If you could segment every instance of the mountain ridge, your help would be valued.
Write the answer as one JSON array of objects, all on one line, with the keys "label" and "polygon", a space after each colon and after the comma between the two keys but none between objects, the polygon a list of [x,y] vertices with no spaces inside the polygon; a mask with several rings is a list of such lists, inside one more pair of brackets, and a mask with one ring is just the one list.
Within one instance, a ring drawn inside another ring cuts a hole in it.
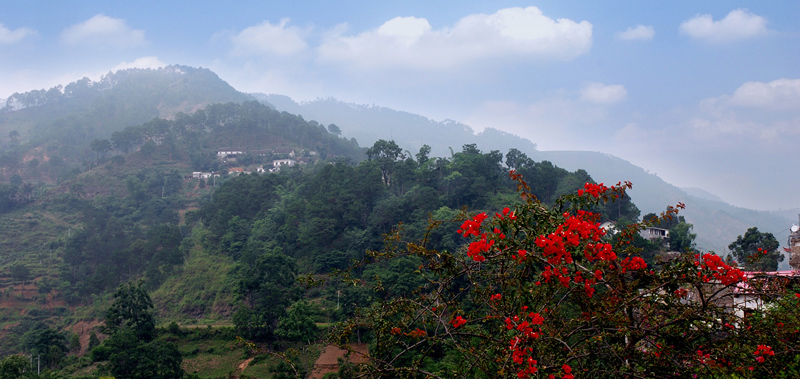
[{"label": "mountain ridge", "polygon": [[[435,121],[424,116],[380,106],[348,103],[330,97],[299,103],[284,95],[246,94],[236,90],[209,69],[175,65],[157,69],[127,69],[108,74],[95,83],[85,78],[64,86],[12,95],[0,113],[0,137],[16,130],[23,140],[44,142],[45,138],[58,137],[60,142],[73,145],[70,151],[86,151],[75,158],[86,160],[92,155],[85,146],[92,138],[104,138],[128,125],[144,123],[156,117],[169,118],[184,112],[191,112],[207,104],[226,101],[240,102],[255,99],[277,110],[300,115],[307,120],[314,120],[323,126],[335,123],[346,137],[356,140],[361,146],[369,146],[379,139],[393,140],[410,155],[425,144],[429,145],[433,156],[449,156],[463,145],[476,144],[485,150],[497,150],[503,153],[514,147],[537,161],[546,160],[569,170],[585,169],[598,182],[612,183],[628,180],[635,184],[630,196],[643,213],[660,212],[667,206],[680,202],[687,205],[684,215],[695,227],[700,248],[724,252],[726,245],[751,226],[773,233],[780,240],[784,240],[783,231],[795,220],[784,212],[762,212],[738,207],[703,196],[694,196],[633,164],[610,154],[582,151],[540,151],[534,142],[494,128],[488,128],[477,134],[469,125],[451,120]],[[66,120],[58,117],[59,102],[69,105],[69,94],[90,94],[79,105],[78,120]],[[111,120],[100,124],[82,121],[95,114],[107,115]],[[16,118],[33,114],[34,119],[21,126],[12,127]],[[126,96],[137,100],[128,102],[121,108],[115,104],[116,98]],[[42,135],[46,123],[56,127],[50,136]],[[55,101],[54,111],[35,107]]]},{"label": "mountain ridge", "polygon": [[[344,135],[354,137],[363,145],[369,145],[378,139],[393,139],[402,147],[410,150],[418,148],[423,144],[417,141],[420,136],[431,137],[447,136],[447,143],[436,143],[443,138],[433,138],[428,140],[433,152],[446,155],[450,148],[457,149],[459,144],[476,143],[484,149],[498,150],[505,154],[509,148],[516,148],[536,161],[547,160],[570,171],[585,169],[597,182],[614,183],[627,180],[633,182],[634,187],[629,194],[643,213],[659,213],[679,202],[687,206],[682,213],[690,223],[694,223],[694,232],[698,234],[697,245],[703,249],[725,254],[728,244],[744,233],[749,227],[756,226],[762,231],[773,233],[779,241],[785,240],[784,232],[793,221],[784,213],[752,210],[736,206],[720,201],[716,195],[703,191],[704,195],[696,191],[692,194],[621,158],[606,153],[583,151],[542,151],[537,149],[535,142],[490,127],[477,134],[468,125],[449,120],[438,122],[422,116],[378,106],[360,106],[331,98],[319,99],[299,103],[284,95],[250,94],[257,99],[270,103],[280,110],[298,114],[308,119],[333,123],[340,127]],[[396,116],[407,122],[419,121],[418,125],[406,125],[402,128],[397,120],[389,117]],[[359,116],[358,111],[367,113]]]}]

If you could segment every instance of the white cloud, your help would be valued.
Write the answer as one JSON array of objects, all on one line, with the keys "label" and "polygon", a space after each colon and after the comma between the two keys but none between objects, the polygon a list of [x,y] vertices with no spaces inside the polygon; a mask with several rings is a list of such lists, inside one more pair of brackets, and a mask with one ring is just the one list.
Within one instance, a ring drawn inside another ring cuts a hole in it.
[{"label": "white cloud", "polygon": [[729,99],[730,104],[745,107],[759,108],[769,110],[793,110],[795,111],[800,109],[800,79],[787,79],[783,78],[768,83],[760,82],[747,82],[740,86]]},{"label": "white cloud", "polygon": [[682,23],[679,28],[681,33],[685,34],[693,38],[712,43],[719,43],[730,42],[760,36],[768,33],[767,25],[767,20],[763,17],[752,13],[745,9],[737,9],[732,11],[724,18],[718,21],[713,20],[711,15],[699,15]]},{"label": "white cloud", "polygon": [[747,82],[743,84],[732,94],[725,94],[718,97],[704,99],[698,108],[700,113],[689,121],[690,129],[701,138],[716,138],[723,135],[730,136],[738,135],[751,140],[755,139],[776,142],[778,138],[785,138],[789,136],[800,136],[800,130],[797,126],[800,121],[800,79],[787,79],[783,78],[769,82]]},{"label": "white cloud", "polygon": [[0,22],[0,45],[10,45],[18,42],[29,36],[35,35],[36,33],[33,29],[25,28],[19,28],[15,30],[11,30],[7,28]]},{"label": "white cloud", "polygon": [[125,48],[142,46],[147,43],[143,30],[133,29],[127,25],[123,19],[112,18],[99,13],[85,22],[68,27],[61,34],[61,42],[70,46],[80,45],[103,46]]},{"label": "white cloud", "polygon": [[581,94],[581,100],[597,104],[613,104],[624,100],[627,95],[627,91],[623,85],[605,85],[601,83],[589,83],[582,88],[580,92]]},{"label": "white cloud", "polygon": [[255,26],[248,27],[230,38],[233,45],[233,54],[239,56],[262,55],[271,55],[288,56],[299,52],[307,48],[307,44],[304,40],[307,31],[294,26],[287,26],[289,19],[284,18],[278,24],[274,25],[267,21]]},{"label": "white cloud", "polygon": [[587,21],[576,22],[568,19],[553,19],[546,16],[536,7],[502,9],[493,14],[475,14],[464,17],[453,26],[433,29],[426,19],[414,17],[397,17],[386,22],[378,28],[353,35],[346,35],[343,26],[330,32],[324,39],[319,49],[319,57],[325,61],[339,62],[362,68],[376,68],[399,67],[422,69],[446,69],[476,60],[512,57],[546,60],[570,60],[589,51],[592,43],[592,25]]},{"label": "white cloud", "polygon": [[138,58],[132,62],[123,62],[113,67],[110,71],[115,72],[119,70],[122,70],[134,68],[145,69],[145,68],[154,69],[167,66],[167,64],[161,61],[155,56],[150,56],[146,57],[142,57]]},{"label": "white cloud", "polygon": [[624,32],[620,32],[616,33],[616,38],[623,40],[652,40],[654,36],[655,32],[652,26],[637,25],[636,27],[631,27],[627,28]]}]

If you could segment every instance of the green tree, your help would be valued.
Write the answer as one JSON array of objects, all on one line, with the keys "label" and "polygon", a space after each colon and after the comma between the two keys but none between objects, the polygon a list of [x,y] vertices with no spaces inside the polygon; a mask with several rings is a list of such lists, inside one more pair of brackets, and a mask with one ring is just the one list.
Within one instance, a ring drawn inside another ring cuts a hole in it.
[{"label": "green tree", "polygon": [[403,156],[403,150],[393,141],[387,141],[380,139],[374,143],[372,147],[368,149],[366,153],[369,160],[377,162],[382,174],[382,179],[386,187],[390,187],[392,180],[392,174],[397,161],[402,160]]},{"label": "green tree", "polygon": [[758,227],[750,227],[743,236],[739,235],[728,247],[731,253],[738,263],[744,266],[746,270],[759,271],[776,271],[779,263],[784,260],[784,256],[779,250],[779,244],[772,233],[764,232],[759,232]]},{"label": "green tree", "polygon": [[0,360],[0,379],[14,379],[35,378],[37,377],[36,372],[30,369],[30,361],[26,357],[19,355],[9,355]]},{"label": "green tree", "polygon": [[100,342],[95,331],[91,331],[88,342],[88,350],[90,351],[92,350],[99,345],[100,345]]},{"label": "green tree", "polygon": [[342,132],[340,128],[335,124],[329,124],[327,128],[329,132],[335,135],[341,135]]},{"label": "green tree", "polygon": [[165,379],[180,378],[185,375],[181,367],[182,357],[176,346],[172,343],[154,339],[156,335],[154,314],[152,302],[141,281],[136,283],[130,282],[120,286],[114,296],[114,301],[106,312],[105,331],[111,334],[103,343],[92,351],[93,358],[108,359],[110,372],[118,379],[137,379],[152,378]]},{"label": "green tree", "polygon": [[696,246],[694,241],[697,235],[696,233],[690,233],[694,225],[684,222],[680,222],[669,229],[669,234],[668,241],[671,250],[681,252],[695,250]]},{"label": "green tree", "polygon": [[80,352],[81,348],[80,337],[78,334],[74,333],[70,333],[69,342],[69,351],[73,353],[73,354],[77,354]]},{"label": "green tree", "polygon": [[48,367],[52,369],[57,368],[59,364],[64,357],[68,349],[66,345],[66,339],[65,335],[40,323],[32,329],[27,332],[23,335],[23,341],[26,347],[31,353],[39,358],[44,367]]},{"label": "green tree", "polygon": [[152,300],[147,292],[144,288],[144,283],[141,281],[137,282],[129,282],[120,286],[114,294],[114,299],[112,304],[105,313],[105,327],[104,331],[108,334],[113,335],[123,328],[130,330],[138,341],[147,342],[152,340],[155,336],[155,317]]},{"label": "green tree", "polygon": [[119,332],[107,340],[107,345],[112,349],[109,358],[109,369],[114,376],[119,379],[169,379],[182,378],[185,374],[181,367],[182,357],[175,344],[159,340],[143,343],[137,342],[135,336],[130,329],[126,329]]},{"label": "green tree", "polygon": [[249,339],[265,340],[273,337],[279,318],[285,314],[286,309],[294,298],[293,290],[297,268],[293,259],[281,253],[276,249],[262,254],[257,258],[254,264],[241,268],[237,292],[243,303],[234,316],[234,323],[239,331]]},{"label": "green tree", "polygon": [[27,281],[30,275],[30,271],[28,267],[24,263],[20,262],[15,262],[9,269],[11,277],[15,280],[23,282]]},{"label": "green tree", "polygon": [[104,160],[106,153],[112,149],[112,145],[110,141],[106,139],[100,140],[95,138],[90,144],[91,150],[96,152],[96,160],[101,162],[101,155]]},{"label": "green tree", "polygon": [[315,340],[318,333],[318,329],[314,321],[313,317],[315,313],[312,305],[304,300],[300,300],[290,306],[285,316],[280,317],[275,334],[279,337],[292,341],[303,341],[303,342]]}]

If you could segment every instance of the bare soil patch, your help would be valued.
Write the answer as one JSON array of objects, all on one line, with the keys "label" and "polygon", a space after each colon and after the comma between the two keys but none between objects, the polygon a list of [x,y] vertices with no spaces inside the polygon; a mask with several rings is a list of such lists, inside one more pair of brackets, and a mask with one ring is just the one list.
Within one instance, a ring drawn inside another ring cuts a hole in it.
[{"label": "bare soil patch", "polygon": [[368,349],[366,344],[356,344],[350,345],[352,353],[335,345],[331,344],[324,347],[319,357],[315,363],[313,370],[309,378],[312,379],[321,379],[325,374],[337,372],[339,368],[339,359],[344,359],[353,363],[362,363],[367,361]]}]

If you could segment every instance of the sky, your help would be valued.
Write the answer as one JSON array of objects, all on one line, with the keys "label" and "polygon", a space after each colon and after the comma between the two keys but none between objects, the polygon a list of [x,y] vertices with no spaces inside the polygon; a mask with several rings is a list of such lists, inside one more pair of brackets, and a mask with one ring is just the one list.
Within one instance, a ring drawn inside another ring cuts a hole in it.
[{"label": "sky", "polygon": [[438,121],[450,119],[465,123],[478,132],[489,126],[532,140],[540,150],[583,150],[609,153],[627,160],[677,186],[701,188],[736,206],[762,210],[800,208],[800,5],[797,0],[749,1],[502,1],[215,1],[85,1],[29,1],[0,3],[0,100],[16,92],[50,88],[86,77],[96,79],[116,69],[176,64],[209,68],[239,91],[284,94],[299,102],[330,97],[348,102],[379,105],[423,115]]}]

